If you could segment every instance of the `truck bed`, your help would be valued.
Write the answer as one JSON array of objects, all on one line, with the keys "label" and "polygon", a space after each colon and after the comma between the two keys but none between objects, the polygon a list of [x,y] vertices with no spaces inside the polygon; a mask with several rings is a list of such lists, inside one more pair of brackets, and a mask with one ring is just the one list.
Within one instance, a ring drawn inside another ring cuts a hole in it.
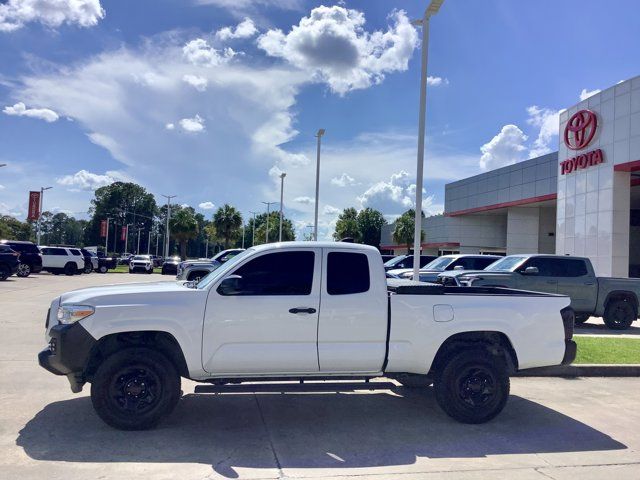
[{"label": "truck bed", "polygon": [[466,295],[475,296],[479,295],[486,296],[509,296],[544,297],[563,296],[561,295],[499,287],[485,287],[481,286],[475,287],[446,286],[441,284],[420,282],[409,280],[387,278],[387,288],[389,292],[399,295]]}]

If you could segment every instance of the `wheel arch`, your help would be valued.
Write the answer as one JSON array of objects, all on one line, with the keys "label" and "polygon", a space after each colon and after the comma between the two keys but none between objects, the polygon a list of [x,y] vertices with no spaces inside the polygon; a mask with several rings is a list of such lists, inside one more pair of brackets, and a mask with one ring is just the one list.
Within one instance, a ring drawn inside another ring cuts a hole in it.
[{"label": "wheel arch", "polygon": [[615,290],[608,293],[603,306],[603,309],[605,312],[610,302],[618,300],[630,301],[633,305],[635,309],[637,315],[639,305],[637,296],[634,292],[625,290]]},{"label": "wheel arch", "polygon": [[181,376],[189,378],[189,373],[186,360],[180,344],[172,334],[165,331],[147,330],[142,331],[131,331],[119,332],[103,336],[98,340],[92,349],[88,359],[84,374],[85,378],[90,381],[101,363],[111,354],[124,348],[135,347],[145,347],[154,349],[164,354],[174,365]]},{"label": "wheel arch", "polygon": [[440,346],[434,358],[430,368],[429,375],[433,375],[442,368],[448,358],[455,353],[465,349],[479,347],[484,348],[493,355],[500,357],[504,359],[510,373],[518,371],[518,360],[516,352],[509,338],[505,333],[497,331],[468,331],[454,334],[447,338]]}]

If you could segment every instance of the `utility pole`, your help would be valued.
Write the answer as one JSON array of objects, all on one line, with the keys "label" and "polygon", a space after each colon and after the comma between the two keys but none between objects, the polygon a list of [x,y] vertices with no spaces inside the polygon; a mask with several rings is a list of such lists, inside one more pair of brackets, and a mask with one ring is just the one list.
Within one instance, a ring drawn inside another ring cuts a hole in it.
[{"label": "utility pole", "polygon": [[171,199],[176,197],[176,195],[168,195],[160,194],[167,199],[167,215],[166,220],[165,243],[165,257],[169,257],[170,234],[170,230],[169,226],[171,210]]},{"label": "utility pole", "polygon": [[133,224],[126,224],[126,228],[125,243],[125,253],[129,253],[128,250],[128,243],[129,231],[129,227]]},{"label": "utility pole", "polygon": [[256,215],[258,212],[249,211],[253,216],[252,235],[252,246],[255,245],[255,233],[256,219]]},{"label": "utility pole", "polygon": [[148,239],[147,250],[147,254],[150,254],[150,249],[151,233],[151,229],[148,233]]},{"label": "utility pole", "polygon": [[319,198],[319,186],[320,164],[321,142],[321,138],[325,133],[325,129],[322,128],[318,130],[316,135],[317,141],[317,154],[316,177],[315,207],[314,235],[314,241],[317,241],[318,235],[318,220]]},{"label": "utility pole", "polygon": [[283,172],[280,176],[281,182],[280,208],[279,217],[279,242],[282,242],[283,216],[283,197],[284,179],[286,175],[287,174]]},{"label": "utility pole", "polygon": [[269,243],[269,223],[270,209],[270,205],[278,202],[264,202],[260,202],[266,205],[267,205],[266,229],[265,234],[265,243]]},{"label": "utility pole", "polygon": [[140,234],[142,229],[140,226],[138,229],[137,247],[136,251],[136,255],[139,255],[140,253]]},{"label": "utility pole", "polygon": [[106,226],[105,245],[105,256],[108,256],[108,244],[109,226],[110,219],[111,218],[107,217],[106,222]]},{"label": "utility pole", "polygon": [[244,249],[245,247],[245,225],[243,220],[242,229],[242,243],[241,248]]},{"label": "utility pole", "polygon": [[50,189],[54,187],[41,187],[40,203],[39,208],[40,210],[37,222],[37,244],[40,245],[41,237],[41,219],[43,211],[43,199],[44,191],[45,191]]},{"label": "utility pole", "polygon": [[157,232],[156,244],[155,255],[158,256],[158,252],[159,240],[160,237],[159,228]]}]

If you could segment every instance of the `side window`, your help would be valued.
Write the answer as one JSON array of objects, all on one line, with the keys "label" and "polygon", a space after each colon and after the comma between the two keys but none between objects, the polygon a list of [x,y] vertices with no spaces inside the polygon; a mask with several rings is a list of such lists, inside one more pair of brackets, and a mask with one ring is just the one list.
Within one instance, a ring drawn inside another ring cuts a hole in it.
[{"label": "side window", "polygon": [[338,252],[329,252],[327,259],[327,293],[330,295],[340,295],[362,293],[368,291],[370,287],[370,273],[367,255],[360,253]]},{"label": "side window", "polygon": [[493,258],[489,257],[490,258],[476,258],[475,261],[475,265],[474,269],[478,270],[482,270],[495,261],[497,259]]},{"label": "side window", "polygon": [[294,251],[290,252],[281,252],[266,254],[252,260],[237,269],[233,274],[241,277],[235,295],[267,296],[280,295],[309,295],[312,289],[315,253],[311,251]]},{"label": "side window", "polygon": [[558,276],[569,277],[575,277],[586,276],[588,273],[584,260],[572,259],[557,259],[559,270]]},{"label": "side window", "polygon": [[41,254],[44,255],[52,255],[51,250],[50,248],[42,248],[41,250]]},{"label": "side window", "polygon": [[521,268],[522,271],[528,267],[537,267],[539,272],[538,275],[541,276],[559,276],[559,273],[555,259],[540,257],[535,257],[529,259]]},{"label": "side window", "polygon": [[75,249],[70,249],[70,251],[73,255],[78,256],[82,256],[81,252],[79,250]]},{"label": "side window", "polygon": [[67,253],[65,249],[59,248],[53,248],[49,249],[51,250],[53,255],[62,256],[67,256]]}]

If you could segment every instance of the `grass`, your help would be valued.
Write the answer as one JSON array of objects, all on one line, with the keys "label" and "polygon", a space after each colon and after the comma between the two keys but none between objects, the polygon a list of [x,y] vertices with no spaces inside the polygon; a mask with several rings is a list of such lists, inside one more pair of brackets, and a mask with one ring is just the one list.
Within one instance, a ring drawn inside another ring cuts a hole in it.
[{"label": "grass", "polygon": [[607,337],[587,337],[579,336],[574,338],[578,346],[577,351],[577,357],[573,364],[640,364],[640,339]]}]

